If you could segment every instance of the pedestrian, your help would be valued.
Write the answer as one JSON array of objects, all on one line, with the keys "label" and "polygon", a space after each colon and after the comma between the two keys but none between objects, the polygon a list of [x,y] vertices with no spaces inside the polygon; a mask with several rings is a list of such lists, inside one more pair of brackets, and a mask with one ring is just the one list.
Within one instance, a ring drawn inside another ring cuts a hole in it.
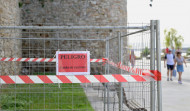
[{"label": "pedestrian", "polygon": [[176,54],[177,56],[177,52],[181,52],[179,47],[177,47]]},{"label": "pedestrian", "polygon": [[177,62],[177,71],[179,75],[178,82],[180,84],[182,84],[182,80],[181,75],[182,77],[182,72],[184,72],[183,64],[184,62],[186,67],[187,67],[184,57],[181,56],[181,52],[177,52],[177,58],[176,56],[175,61],[174,67],[175,67]]},{"label": "pedestrian", "polygon": [[130,62],[133,69],[135,65],[135,58],[134,49],[132,49],[131,51],[130,58]]},{"label": "pedestrian", "polygon": [[165,53],[168,54],[168,52],[169,48],[167,47],[166,46]]},{"label": "pedestrian", "polygon": [[172,76],[173,71],[174,67],[174,61],[175,55],[173,55],[171,49],[169,49],[168,52],[169,53],[165,55],[164,63],[164,67],[166,67],[166,63],[165,65],[166,62],[165,62],[167,59],[167,81],[169,81],[169,72],[170,74],[170,81],[173,81]]},{"label": "pedestrian", "polygon": [[172,53],[175,57],[176,53],[175,55],[175,50],[173,46],[172,47]]}]

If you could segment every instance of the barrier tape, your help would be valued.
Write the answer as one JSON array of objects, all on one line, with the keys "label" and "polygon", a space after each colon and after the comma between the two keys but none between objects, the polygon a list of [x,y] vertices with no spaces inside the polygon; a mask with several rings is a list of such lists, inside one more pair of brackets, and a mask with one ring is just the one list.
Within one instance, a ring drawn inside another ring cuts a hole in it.
[{"label": "barrier tape", "polygon": [[[129,72],[134,73],[140,75],[142,75],[143,71],[145,71],[145,69],[134,68],[127,66],[123,65],[119,62],[120,63],[115,63],[112,61],[107,60],[107,63],[113,66],[126,71]],[[147,68],[146,71],[148,71]]]},{"label": "barrier tape", "polygon": [[143,76],[148,76],[152,78],[157,81],[161,81],[161,73],[157,70],[142,69],[129,67],[129,66],[122,65],[121,62],[117,63],[112,62],[114,61],[109,61],[109,60],[105,58],[101,59],[105,61],[104,65],[106,63],[107,63],[113,66],[126,71],[129,72]]},{"label": "barrier tape", "polygon": [[131,75],[127,75],[113,74],[111,75],[74,75],[70,76],[60,75],[22,75],[4,76],[0,76],[0,84],[35,84],[52,83],[105,83],[112,82],[110,83],[127,82],[146,82],[155,80],[151,77],[149,76]]},{"label": "barrier tape", "polygon": [[[56,62],[56,58],[0,58],[0,61],[10,61],[23,62]],[[102,59],[90,59],[90,62],[104,62],[104,60]]]},{"label": "barrier tape", "polygon": [[[132,68],[128,66],[122,65],[121,63],[117,63],[117,64],[113,62],[108,60],[108,59],[103,58],[101,59],[92,59],[89,61],[94,62],[104,62],[104,64],[107,63],[113,66],[123,70],[137,74],[139,75],[123,75],[119,74],[105,75],[74,75],[70,76],[60,75],[23,75],[7,76],[9,75],[0,76],[0,84],[32,84],[51,83],[98,83],[119,82],[142,82],[157,81],[161,81],[161,74],[159,71],[155,70],[149,70],[134,68]],[[0,58],[0,61],[12,61],[31,62],[54,62],[57,60],[54,58]]]}]

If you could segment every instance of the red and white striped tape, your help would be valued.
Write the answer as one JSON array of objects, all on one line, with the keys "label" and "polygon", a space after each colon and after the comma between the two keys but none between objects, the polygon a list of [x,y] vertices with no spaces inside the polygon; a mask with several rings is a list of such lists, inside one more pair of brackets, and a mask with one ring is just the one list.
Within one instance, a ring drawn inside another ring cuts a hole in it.
[{"label": "red and white striped tape", "polygon": [[[104,61],[107,63],[113,66],[126,71],[129,72],[134,73],[140,75],[141,75],[145,72],[148,73],[146,72],[151,72],[149,71],[151,70],[147,69],[133,68],[128,66],[123,65],[119,62],[120,63],[115,63],[112,61],[106,60],[108,61]],[[150,74],[151,73],[149,73],[149,74]]]},{"label": "red and white striped tape", "polygon": [[[0,58],[0,61],[11,61],[24,62],[56,62],[56,58]],[[103,62],[106,60],[100,59],[90,59],[90,62]]]},{"label": "red and white striped tape", "polygon": [[[117,82],[141,82],[156,81],[160,81],[161,79],[161,74],[159,71],[155,70],[146,70],[135,68],[131,68],[127,66],[122,65],[119,63],[117,64],[111,61],[106,60],[108,59],[101,58],[103,59],[91,59],[90,62],[107,62],[107,63],[112,65],[113,66],[129,72],[132,72],[140,75],[119,75],[115,74],[111,75],[75,75],[71,76],[49,75],[28,75],[30,76],[25,75],[7,76],[0,76],[0,84],[30,84],[49,83],[98,83]],[[11,61],[30,62],[56,62],[56,59],[54,58],[0,58],[0,61]]]},{"label": "red and white striped tape", "polygon": [[75,75],[71,76],[59,75],[24,75],[6,76],[0,76],[0,84],[34,84],[51,83],[106,83],[111,82],[115,83],[120,82],[145,82],[157,80],[153,77],[149,76],[129,75],[125,75],[113,74],[111,75]]},{"label": "red and white striped tape", "polygon": [[161,73],[157,70],[152,70],[144,69],[134,68],[127,66],[121,64],[121,62],[117,63],[117,64],[112,61],[107,60],[109,59],[103,58],[101,59],[105,61],[104,65],[106,63],[107,63],[113,66],[126,71],[129,72],[140,75],[148,76],[154,78],[154,80],[159,81],[161,81]]},{"label": "red and white striped tape", "polygon": [[140,75],[142,75],[143,71],[146,71],[144,69],[134,68],[127,66],[121,64],[120,62],[118,63],[117,64],[112,61],[107,60],[107,63],[113,66],[126,71]]}]

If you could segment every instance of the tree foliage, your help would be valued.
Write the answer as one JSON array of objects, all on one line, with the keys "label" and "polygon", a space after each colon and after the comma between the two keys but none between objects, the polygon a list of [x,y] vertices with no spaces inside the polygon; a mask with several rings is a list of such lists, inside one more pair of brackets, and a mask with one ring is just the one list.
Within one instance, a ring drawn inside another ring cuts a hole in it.
[{"label": "tree foliage", "polygon": [[178,48],[182,48],[182,43],[184,40],[182,36],[181,35],[177,35],[177,31],[173,28],[172,27],[169,31],[165,29],[164,32],[165,38],[164,43],[166,47],[175,47],[177,49]]},{"label": "tree foliage", "polygon": [[187,51],[187,55],[190,55],[190,47]]},{"label": "tree foliage", "polygon": [[148,47],[144,47],[146,48],[142,51],[142,56],[146,56],[150,54],[150,49],[149,51]]},{"label": "tree foliage", "polygon": [[182,36],[181,35],[177,36],[174,40],[176,50],[178,48],[182,48],[182,42],[184,42],[184,40]]}]

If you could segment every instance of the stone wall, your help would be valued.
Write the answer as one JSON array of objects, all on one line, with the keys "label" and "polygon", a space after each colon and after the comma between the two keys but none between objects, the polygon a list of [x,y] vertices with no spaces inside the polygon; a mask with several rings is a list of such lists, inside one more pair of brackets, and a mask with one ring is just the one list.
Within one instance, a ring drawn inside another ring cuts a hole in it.
[{"label": "stone wall", "polygon": [[[7,38],[14,38],[21,37],[20,33],[22,32],[20,30],[12,29],[14,30],[6,29],[0,29],[0,57],[21,57],[21,43],[19,40],[9,39],[2,39],[2,37]],[[20,21],[20,11],[18,3],[18,0],[0,0],[0,25],[3,26],[19,25]],[[0,62],[0,75],[10,75],[19,74],[20,72],[21,65],[20,63],[12,62]]]},{"label": "stone wall", "polygon": [[[21,13],[22,24],[26,25],[49,26],[57,26],[55,25],[62,26],[112,26],[127,25],[127,17],[126,0],[23,0],[20,2],[22,10],[22,15]],[[91,58],[101,58],[105,57],[105,42],[95,41],[86,41],[58,40],[60,41],[54,40],[48,40],[48,38],[73,38],[71,39],[80,38],[87,38],[91,39],[96,38],[103,38],[117,36],[117,30],[23,30],[22,38],[44,38],[44,40],[26,40],[22,42],[22,47],[23,45],[24,50],[22,51],[23,57],[48,57],[46,58],[53,57],[57,49],[70,51],[73,50],[89,50],[91,53]],[[44,71],[47,72],[55,72],[54,64],[50,63],[45,64],[45,68],[43,64],[37,63],[29,64],[27,63],[23,65],[29,69],[31,73],[40,72]],[[91,73],[96,72],[103,73],[102,65],[93,65],[92,63],[93,68],[91,68]],[[111,45],[117,45],[117,40]],[[41,68],[37,68],[37,66],[41,66]],[[117,53],[117,47],[116,50]]]},{"label": "stone wall", "polygon": [[[126,0],[20,0],[18,4],[21,10],[21,19],[22,25],[49,26],[112,26],[127,25],[127,15]],[[105,42],[95,41],[90,41],[82,40],[84,41],[68,40],[51,40],[48,38],[65,38],[80,39],[78,38],[87,39],[100,38],[100,39],[108,37],[113,37],[117,36],[117,31],[121,31],[125,33],[126,30],[69,30],[27,30],[23,29],[22,32],[22,38],[41,38],[39,39],[22,40],[22,57],[28,57],[32,58],[32,57],[36,58],[38,57],[49,58],[54,56],[56,50],[60,49],[61,50],[65,50],[69,51],[74,50],[82,50],[80,51],[89,50],[91,53],[91,58],[101,58],[105,57]],[[55,72],[55,63],[23,63],[22,67],[27,69],[31,75],[37,72],[40,74],[40,72]],[[91,68],[91,72],[99,73],[103,73],[103,68],[101,64],[92,64],[93,68]],[[113,47],[114,51],[112,51],[117,53],[112,55],[113,59],[118,57],[117,49],[117,40],[110,42]],[[18,0],[15,1],[15,4],[17,4]],[[124,40],[125,44],[126,46],[126,40]]]},{"label": "stone wall", "polygon": [[48,25],[46,24],[53,25],[70,25],[68,26],[77,25],[94,25],[98,26],[99,25],[103,26],[108,25],[126,25],[127,19],[127,17],[126,0],[22,0],[20,1],[21,7],[22,9],[23,7],[22,14],[22,22],[25,24]]}]

